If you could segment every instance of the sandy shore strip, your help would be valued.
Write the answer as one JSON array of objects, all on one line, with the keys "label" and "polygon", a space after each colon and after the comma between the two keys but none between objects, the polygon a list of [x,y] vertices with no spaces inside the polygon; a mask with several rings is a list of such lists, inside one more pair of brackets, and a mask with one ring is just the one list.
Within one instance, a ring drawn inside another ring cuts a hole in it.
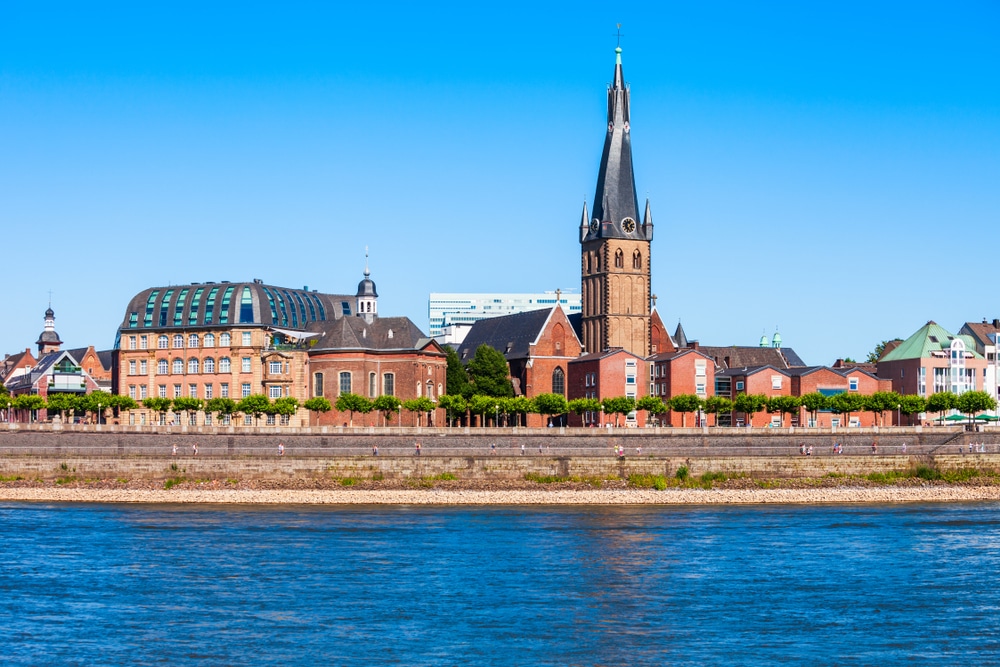
[{"label": "sandy shore strip", "polygon": [[215,489],[126,490],[73,488],[0,488],[0,501],[124,503],[182,503],[276,505],[280,504],[333,505],[641,505],[791,504],[956,502],[1000,500],[1000,486],[946,486],[931,485],[923,487],[903,487],[803,489],[759,489],[739,490],[671,489],[659,491],[650,489],[536,490],[483,491],[467,490],[261,490]]}]

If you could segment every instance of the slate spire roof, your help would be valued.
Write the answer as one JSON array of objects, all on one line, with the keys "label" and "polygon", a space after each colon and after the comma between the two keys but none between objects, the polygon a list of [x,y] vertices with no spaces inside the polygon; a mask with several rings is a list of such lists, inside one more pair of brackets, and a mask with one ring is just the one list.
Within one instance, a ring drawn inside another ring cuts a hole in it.
[{"label": "slate spire roof", "polygon": [[[592,225],[585,239],[608,238],[627,238],[649,240],[652,233],[651,216],[647,207],[645,224],[640,224],[639,208],[635,185],[632,161],[630,133],[630,90],[624,79],[621,60],[621,47],[616,50],[616,61],[613,80],[608,89],[608,128],[604,145],[593,204],[592,222],[596,221],[597,225]],[[627,217],[633,222],[626,228],[622,223]]]}]

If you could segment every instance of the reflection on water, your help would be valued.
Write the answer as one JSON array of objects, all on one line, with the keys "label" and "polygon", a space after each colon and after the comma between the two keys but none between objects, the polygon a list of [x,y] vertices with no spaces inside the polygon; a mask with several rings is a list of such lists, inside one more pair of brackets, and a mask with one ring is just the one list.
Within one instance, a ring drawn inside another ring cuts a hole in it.
[{"label": "reflection on water", "polygon": [[352,508],[63,505],[0,504],[3,567],[0,571],[0,651],[6,664],[196,664],[605,665],[829,663],[848,664],[992,663],[1000,652],[996,633],[1000,512],[995,504],[901,506],[540,508],[534,507],[356,507]]}]

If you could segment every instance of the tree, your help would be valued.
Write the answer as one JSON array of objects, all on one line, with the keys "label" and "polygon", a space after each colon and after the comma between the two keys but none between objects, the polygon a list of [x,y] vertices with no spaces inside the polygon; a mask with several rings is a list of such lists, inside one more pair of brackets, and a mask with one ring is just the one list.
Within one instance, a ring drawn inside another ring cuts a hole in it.
[{"label": "tree", "polygon": [[159,417],[159,421],[163,421],[164,414],[171,408],[172,402],[170,398],[153,397],[149,397],[142,400],[142,404],[144,407],[157,413]]},{"label": "tree", "polygon": [[875,346],[874,350],[868,354],[866,362],[872,364],[877,363],[884,353],[885,349],[890,342],[903,342],[898,338],[891,341],[883,341]]},{"label": "tree", "polygon": [[920,396],[913,394],[908,394],[901,396],[899,409],[901,413],[909,416],[910,425],[912,425],[912,416],[927,411],[927,400]]},{"label": "tree", "polygon": [[601,404],[605,414],[614,415],[616,428],[618,425],[618,415],[626,415],[634,410],[636,406],[636,402],[634,398],[630,397],[608,397],[601,400]]},{"label": "tree", "polygon": [[59,414],[65,421],[69,422],[69,413],[78,409],[79,402],[76,396],[72,394],[55,393],[48,396],[46,402],[46,407],[49,413],[50,418],[55,414]]},{"label": "tree", "polygon": [[746,424],[748,427],[752,425],[753,417],[757,412],[761,412],[765,408],[767,401],[767,397],[762,394],[738,394],[734,401],[734,406],[735,410],[744,414],[746,419]]},{"label": "tree", "polygon": [[9,393],[4,386],[0,383],[0,410],[3,410],[7,412],[6,417],[7,421],[11,421],[10,409],[12,405],[13,400]]},{"label": "tree", "polygon": [[704,409],[707,413],[715,415],[715,425],[718,425],[718,415],[721,413],[731,412],[733,409],[733,401],[727,397],[721,396],[711,396],[705,399]]},{"label": "tree", "polygon": [[884,425],[884,412],[895,410],[900,407],[901,397],[897,392],[875,392],[865,398],[865,409],[872,412],[876,416],[878,425]]},{"label": "tree", "polygon": [[414,414],[417,426],[421,426],[420,419],[422,414],[432,412],[435,408],[435,403],[429,398],[425,396],[422,396],[402,402],[402,408]]},{"label": "tree", "polygon": [[384,426],[387,426],[393,414],[399,413],[402,402],[397,396],[384,394],[376,397],[372,403],[373,408],[382,414]]},{"label": "tree", "polygon": [[110,393],[101,391],[96,391],[79,398],[78,404],[83,411],[95,414],[97,423],[101,423],[103,417],[104,411],[112,406],[114,399]]},{"label": "tree", "polygon": [[45,407],[46,403],[45,399],[40,396],[32,394],[22,394],[15,397],[12,402],[13,409],[18,410],[29,411],[29,421],[34,422],[33,413]]},{"label": "tree", "polygon": [[191,413],[199,411],[203,408],[204,403],[201,399],[194,397],[182,397],[184,396],[175,398],[173,402],[174,410],[185,412],[189,419],[190,420]]},{"label": "tree", "polygon": [[523,417],[527,414],[532,411],[533,407],[531,400],[524,396],[517,396],[511,399],[505,399],[509,410],[515,417],[515,426],[521,426],[523,423]]},{"label": "tree", "polygon": [[468,374],[474,386],[474,394],[496,397],[510,397],[514,395],[513,386],[509,377],[509,371],[506,359],[500,352],[487,345],[483,344],[478,347],[474,357],[469,363],[467,367]]},{"label": "tree", "polygon": [[292,396],[285,396],[275,399],[272,406],[274,413],[286,417],[291,417],[298,410],[299,404],[298,400]]},{"label": "tree", "polygon": [[829,409],[829,400],[827,396],[819,392],[811,392],[800,396],[801,405],[810,413],[810,419],[814,424],[816,420],[816,412]]},{"label": "tree", "polygon": [[362,396],[348,392],[343,392],[337,399],[334,406],[338,412],[349,412],[349,425],[353,428],[353,416],[355,412],[366,414],[370,412],[373,408],[372,402]]},{"label": "tree", "polygon": [[932,412],[943,413],[956,407],[957,401],[957,396],[951,392],[948,391],[944,392],[939,392],[932,394],[927,398],[926,405],[926,409]]},{"label": "tree", "polygon": [[566,399],[562,394],[550,393],[543,393],[534,397],[533,402],[536,410],[539,414],[547,416],[550,420],[553,416],[566,414],[568,411],[568,405]]},{"label": "tree", "polygon": [[[252,394],[241,399],[237,404],[237,410],[245,415],[249,415],[253,417],[255,426],[261,415],[266,413],[271,404],[270,398],[262,394]],[[177,399],[175,399],[175,407]]]},{"label": "tree", "polygon": [[654,415],[661,414],[667,411],[667,407],[659,396],[643,396],[638,399],[636,403],[636,409],[646,411],[647,415],[647,423],[651,422]]},{"label": "tree", "polygon": [[968,415],[971,421],[975,414],[989,410],[994,410],[997,406],[997,402],[990,394],[984,391],[967,391],[958,396],[955,407],[961,412]]},{"label": "tree", "polygon": [[838,414],[846,414],[848,424],[850,423],[851,413],[865,410],[866,402],[866,397],[857,393],[847,392],[842,392],[831,396],[829,403],[829,408],[834,412]]},{"label": "tree", "polygon": [[681,413],[682,417],[682,427],[686,427],[686,414],[700,410],[703,406],[702,399],[693,394],[677,394],[669,399],[667,406],[671,411],[675,411]]},{"label": "tree", "polygon": [[468,373],[462,364],[456,351],[449,346],[446,346],[447,363],[446,378],[446,393],[455,396],[462,396],[467,399],[471,398],[474,391],[474,387],[470,382]]},{"label": "tree", "polygon": [[461,395],[444,394],[438,397],[438,406],[445,410],[449,425],[454,425],[453,422],[457,415],[464,415],[469,409],[468,401]]},{"label": "tree", "polygon": [[475,394],[468,403],[470,412],[480,415],[480,427],[485,426],[486,416],[487,412],[496,412],[498,408],[496,397],[480,394]]},{"label": "tree", "polygon": [[119,394],[111,394],[111,407],[120,411],[125,410],[133,410],[137,408],[138,404],[135,400],[128,396]]},{"label": "tree", "polygon": [[211,413],[217,413],[230,418],[237,410],[237,404],[232,398],[226,397],[219,397],[208,399],[204,405],[203,409],[206,414]]},{"label": "tree", "polygon": [[801,405],[800,397],[779,395],[769,397],[766,404],[768,412],[773,413],[778,413],[781,415],[782,425],[784,425],[785,419],[785,415],[795,413]]},{"label": "tree", "polygon": [[318,396],[306,400],[303,405],[308,411],[316,413],[324,413],[328,412],[333,408],[330,402],[326,397]]}]

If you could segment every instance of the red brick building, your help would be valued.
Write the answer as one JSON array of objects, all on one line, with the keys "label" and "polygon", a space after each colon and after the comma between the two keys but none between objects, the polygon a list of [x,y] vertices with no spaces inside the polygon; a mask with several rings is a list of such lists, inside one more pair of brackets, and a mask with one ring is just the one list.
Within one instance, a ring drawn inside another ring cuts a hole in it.
[{"label": "red brick building", "polygon": [[[891,391],[891,383],[887,380],[881,380],[871,373],[860,368],[852,367],[833,368],[822,366],[789,369],[792,391],[791,395],[800,397],[810,393],[819,393],[829,397],[845,392],[869,395],[879,391]],[[849,415],[841,415],[828,411],[819,411],[814,416],[803,407],[796,420],[797,425],[825,428],[844,426],[853,426],[868,427],[876,425],[875,414],[862,411]]]},{"label": "red brick building", "polygon": [[[693,347],[653,355],[650,359],[650,394],[661,397],[665,401],[678,394],[692,394],[704,399],[714,394],[715,386],[715,364],[712,358]],[[699,424],[700,415],[691,416],[671,411],[665,415],[664,424],[672,426],[694,426]]]},{"label": "red brick building", "polygon": [[[570,382],[568,399],[589,398],[601,400],[605,398],[630,397],[637,400],[647,395],[646,390],[649,386],[648,362],[635,354],[619,348],[597,353],[584,355],[569,362],[569,372]],[[601,426],[614,421],[614,417],[596,413],[585,413],[581,416],[569,414],[569,426]],[[646,415],[644,411],[636,411],[625,416],[624,425],[630,427],[646,425]]]},{"label": "red brick building", "polygon": [[[792,395],[791,377],[788,370],[768,365],[764,366],[725,369],[716,373],[717,394],[725,396],[728,390],[730,399],[735,401],[740,394],[759,394],[767,397]],[[734,410],[730,418],[731,426],[751,426],[755,427],[791,425],[791,419],[778,414],[773,415],[763,410],[752,415]],[[720,420],[720,425],[724,425],[725,420]]]}]

